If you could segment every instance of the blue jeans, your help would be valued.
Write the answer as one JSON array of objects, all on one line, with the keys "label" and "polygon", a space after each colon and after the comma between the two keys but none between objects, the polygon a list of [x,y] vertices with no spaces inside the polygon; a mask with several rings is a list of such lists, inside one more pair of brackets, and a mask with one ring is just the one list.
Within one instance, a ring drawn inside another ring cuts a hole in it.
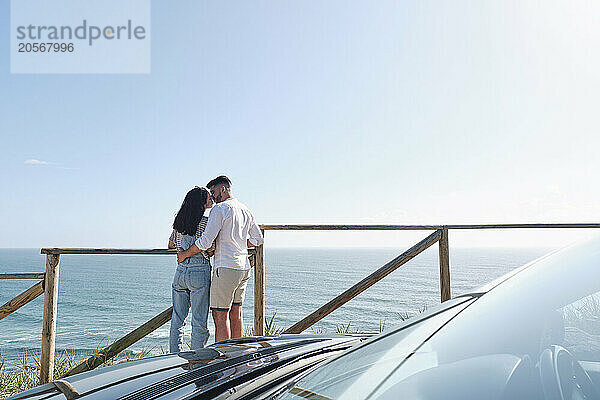
[{"label": "blue jeans", "polygon": [[191,324],[192,328],[191,341],[191,350],[204,347],[208,339],[209,335],[207,324],[209,309],[209,296],[211,273],[211,267],[207,260],[205,265],[191,266],[186,267],[178,264],[172,286],[172,293],[173,309],[170,332],[170,353],[176,353],[187,349],[182,349],[185,320],[188,315],[191,306],[192,311]]}]

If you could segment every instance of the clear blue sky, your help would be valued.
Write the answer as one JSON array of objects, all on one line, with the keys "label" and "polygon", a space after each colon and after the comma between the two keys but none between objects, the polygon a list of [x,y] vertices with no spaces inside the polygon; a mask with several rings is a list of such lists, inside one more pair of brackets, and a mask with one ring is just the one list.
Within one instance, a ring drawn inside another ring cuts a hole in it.
[{"label": "clear blue sky", "polygon": [[[152,56],[151,75],[11,75],[9,54],[10,2],[0,2],[0,224],[0,247],[84,246],[163,247],[174,216],[186,191],[224,172],[234,180],[234,193],[254,211],[259,223],[450,223],[600,221],[599,150],[600,58],[600,3],[579,1],[356,1],[152,2]],[[390,235],[271,235],[271,245],[394,244]],[[503,244],[540,244],[528,234],[501,235]],[[471,237],[479,245],[498,245],[494,235]],[[554,244],[574,235],[546,236]],[[40,160],[42,165],[27,164],[25,160]]]}]

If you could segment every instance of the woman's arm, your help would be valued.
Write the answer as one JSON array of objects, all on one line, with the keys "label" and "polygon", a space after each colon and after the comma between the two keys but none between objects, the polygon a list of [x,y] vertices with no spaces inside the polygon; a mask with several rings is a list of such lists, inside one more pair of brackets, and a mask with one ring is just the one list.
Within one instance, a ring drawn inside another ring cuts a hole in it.
[{"label": "woman's arm", "polygon": [[176,248],[176,232],[174,228],[169,238],[168,244],[168,248],[171,249]]}]

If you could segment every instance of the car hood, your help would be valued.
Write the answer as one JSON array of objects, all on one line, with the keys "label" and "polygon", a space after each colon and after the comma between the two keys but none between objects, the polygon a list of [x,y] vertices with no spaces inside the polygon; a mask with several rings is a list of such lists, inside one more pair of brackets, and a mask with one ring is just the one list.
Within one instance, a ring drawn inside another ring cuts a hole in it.
[{"label": "car hood", "polygon": [[285,363],[308,354],[329,352],[333,355],[360,342],[368,336],[347,334],[329,335],[304,335],[283,335],[275,337],[251,337],[221,342],[200,350],[158,356],[119,364],[67,377],[11,397],[10,400],[59,399],[81,398],[90,399],[143,399],[158,398],[163,399],[180,398],[207,390],[217,394],[221,392],[218,387],[232,381],[238,384],[243,383],[244,377],[262,370],[269,373]]}]

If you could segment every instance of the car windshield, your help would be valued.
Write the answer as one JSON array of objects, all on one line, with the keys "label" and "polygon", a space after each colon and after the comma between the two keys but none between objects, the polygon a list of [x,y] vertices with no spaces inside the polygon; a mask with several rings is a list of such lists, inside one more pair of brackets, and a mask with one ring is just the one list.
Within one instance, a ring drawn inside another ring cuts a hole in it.
[{"label": "car windshield", "polygon": [[[484,396],[502,399],[517,398],[574,399],[597,398],[600,379],[600,239],[596,238],[585,243],[561,251],[537,261],[474,302],[430,338],[426,326],[433,324],[430,319],[366,345],[317,369],[298,382],[284,398],[337,399],[364,398],[381,399],[404,397],[424,399],[443,398],[480,398]],[[419,346],[406,352],[417,341]]]}]

